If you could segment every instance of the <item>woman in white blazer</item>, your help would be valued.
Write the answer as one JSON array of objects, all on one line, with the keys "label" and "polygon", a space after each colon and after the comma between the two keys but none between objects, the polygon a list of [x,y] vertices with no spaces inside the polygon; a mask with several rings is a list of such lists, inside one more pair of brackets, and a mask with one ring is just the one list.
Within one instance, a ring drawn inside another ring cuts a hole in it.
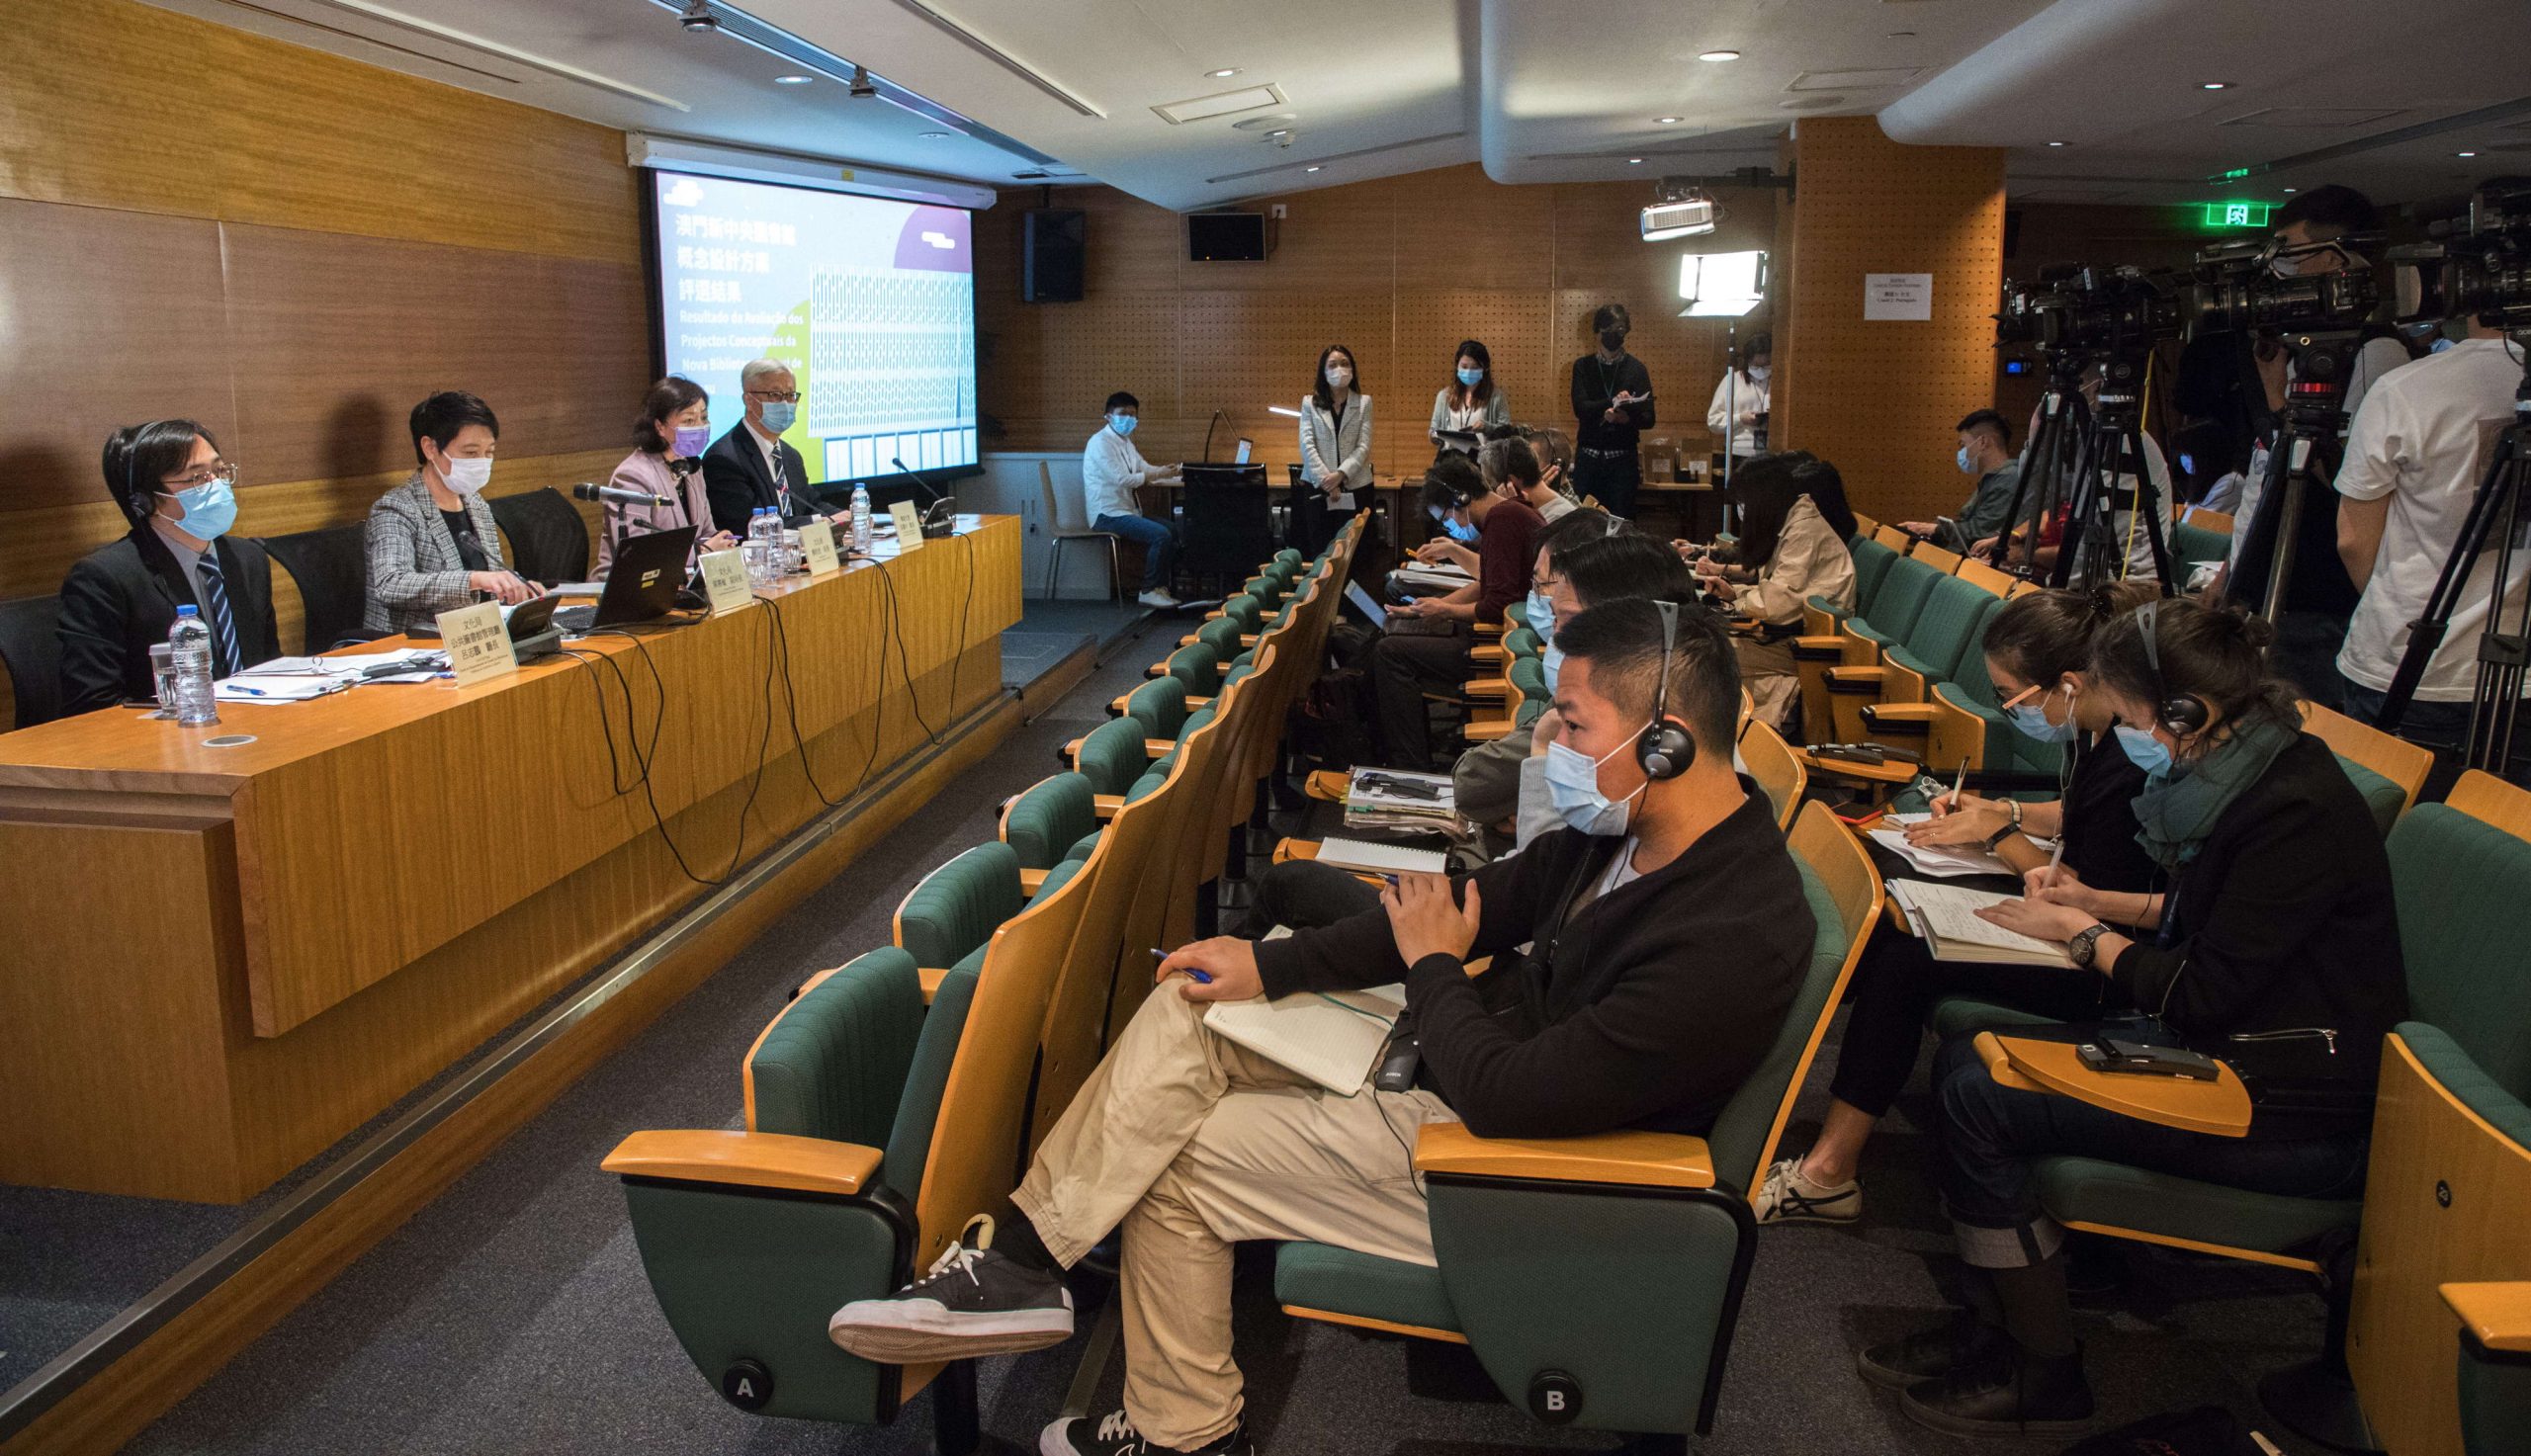
[{"label": "woman in white blazer", "polygon": [[1303,482],[1316,488],[1324,508],[1324,525],[1303,549],[1315,553],[1342,528],[1356,509],[1356,493],[1371,487],[1372,399],[1355,390],[1358,376],[1353,353],[1344,345],[1330,345],[1321,352],[1312,393],[1302,403],[1299,437]]}]

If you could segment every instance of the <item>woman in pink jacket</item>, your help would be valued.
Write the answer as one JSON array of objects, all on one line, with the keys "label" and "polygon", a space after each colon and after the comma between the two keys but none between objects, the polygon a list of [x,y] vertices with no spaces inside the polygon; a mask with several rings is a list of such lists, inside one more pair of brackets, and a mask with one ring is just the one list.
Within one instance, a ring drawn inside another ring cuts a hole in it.
[{"label": "woman in pink jacket", "polygon": [[[700,386],[682,377],[668,376],[650,388],[635,428],[636,449],[614,470],[609,484],[672,500],[675,504],[644,506],[606,503],[596,567],[602,579],[611,566],[616,547],[633,536],[710,524],[711,517],[699,459],[710,439],[708,397]],[[729,532],[718,532],[699,539],[688,559],[689,570],[699,553],[730,549],[738,543]]]}]

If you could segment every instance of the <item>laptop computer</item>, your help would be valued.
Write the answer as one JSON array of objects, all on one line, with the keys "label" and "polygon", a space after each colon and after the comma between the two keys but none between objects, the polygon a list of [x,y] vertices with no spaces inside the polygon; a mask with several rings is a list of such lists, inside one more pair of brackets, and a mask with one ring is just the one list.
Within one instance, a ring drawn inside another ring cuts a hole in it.
[{"label": "laptop computer", "polygon": [[697,536],[696,528],[688,527],[631,537],[617,547],[597,604],[565,608],[554,613],[553,624],[570,635],[581,635],[598,628],[651,621],[669,614],[687,581],[687,557]]}]

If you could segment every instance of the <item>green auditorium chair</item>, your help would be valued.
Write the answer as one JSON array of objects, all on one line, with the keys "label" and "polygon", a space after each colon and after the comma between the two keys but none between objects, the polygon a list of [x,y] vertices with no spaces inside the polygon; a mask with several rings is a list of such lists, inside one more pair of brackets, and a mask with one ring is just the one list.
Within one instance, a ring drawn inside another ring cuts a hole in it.
[{"label": "green auditorium chair", "polygon": [[1023,885],[1020,861],[1008,844],[993,842],[973,847],[935,869],[910,891],[894,914],[893,942],[916,960],[927,1001],[951,972],[979,972],[993,932],[1036,899],[1053,895],[1082,868],[1091,845],[1047,871],[1033,896]]},{"label": "green auditorium chair", "polygon": [[1931,685],[1960,680],[1964,674],[1983,675],[1982,645],[1986,624],[2001,604],[2001,597],[1981,584],[1953,575],[1934,580],[1921,610],[1902,635],[1884,644],[1881,661],[1869,665],[1831,665],[1826,671],[1834,742],[1879,741],[1921,752],[1930,712],[1925,706]]},{"label": "green auditorium chair", "polygon": [[1163,677],[1146,682],[1122,697],[1113,706],[1114,711],[1140,722],[1147,738],[1173,740],[1178,735],[1187,715],[1186,690],[1183,682],[1174,677]]},{"label": "green auditorium chair", "polygon": [[1032,895],[1047,871],[1059,864],[1074,845],[1098,829],[1096,795],[1090,778],[1070,772],[1053,775],[1011,799],[1002,811],[998,838],[1016,853],[1023,884]]},{"label": "green auditorium chair", "polygon": [[2461,1450],[2468,1456],[2524,1456],[2531,1451],[2531,1281],[2445,1283],[2438,1292],[2461,1324],[2459,1357],[2456,1370]]},{"label": "green auditorium chair", "polygon": [[1630,1131],[1565,1139],[1480,1140],[1456,1124],[1429,1124],[1417,1134],[1416,1161],[1427,1182],[1438,1268],[1400,1262],[1310,1242],[1285,1243],[1277,1254],[1275,1296],[1290,1315],[1469,1345],[1499,1391],[1544,1423],[1646,1434],[1655,1448],[1678,1449],[1686,1433],[1708,1431],[1757,1238],[1748,1194],[1757,1186],[1880,903],[1880,885],[1868,857],[1822,805],[1802,809],[1790,837],[1818,928],[1807,976],[1764,1063],[1729,1102],[1707,1139]]}]

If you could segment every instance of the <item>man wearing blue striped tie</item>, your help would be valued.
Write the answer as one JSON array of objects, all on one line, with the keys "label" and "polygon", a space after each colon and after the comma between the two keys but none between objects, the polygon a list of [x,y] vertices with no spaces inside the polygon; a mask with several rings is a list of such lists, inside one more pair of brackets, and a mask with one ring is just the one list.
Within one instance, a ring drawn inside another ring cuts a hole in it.
[{"label": "man wearing blue striped tie", "polygon": [[179,605],[196,605],[212,632],[216,673],[224,676],[279,654],[268,558],[258,542],[227,535],[236,518],[236,468],[222,459],[209,430],[190,419],[165,419],[119,431],[107,442],[102,469],[110,494],[130,521],[130,532],[75,563],[61,587],[60,623],[62,710],[66,716],[155,696],[148,648],[165,641]]}]

